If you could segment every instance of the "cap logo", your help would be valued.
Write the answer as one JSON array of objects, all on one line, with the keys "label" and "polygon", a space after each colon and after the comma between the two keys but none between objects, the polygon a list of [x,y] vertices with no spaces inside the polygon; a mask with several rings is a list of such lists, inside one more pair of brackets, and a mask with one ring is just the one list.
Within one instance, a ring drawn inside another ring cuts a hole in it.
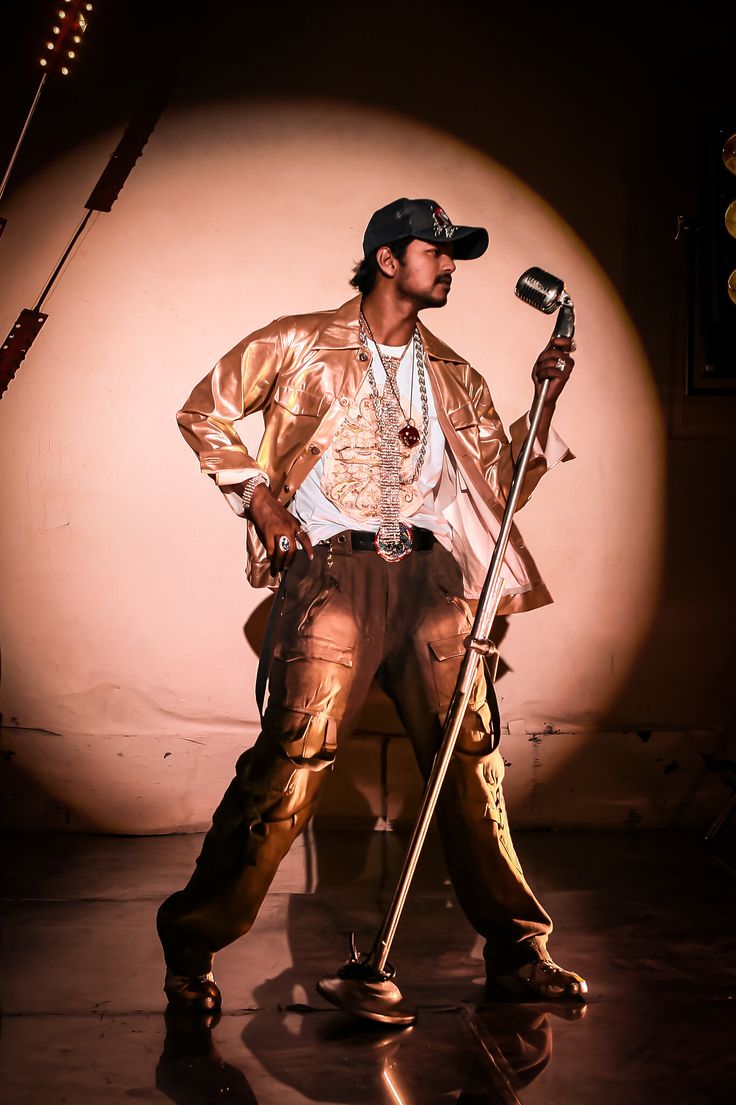
[{"label": "cap logo", "polygon": [[456,228],[451,222],[448,215],[439,205],[435,205],[432,210],[432,216],[434,229],[436,236],[443,236],[448,239],[452,238]]}]

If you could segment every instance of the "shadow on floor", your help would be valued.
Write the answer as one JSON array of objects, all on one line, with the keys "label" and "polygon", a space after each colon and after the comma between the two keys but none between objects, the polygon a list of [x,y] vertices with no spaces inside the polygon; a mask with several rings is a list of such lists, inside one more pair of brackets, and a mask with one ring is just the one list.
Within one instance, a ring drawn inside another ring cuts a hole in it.
[{"label": "shadow on floor", "polygon": [[349,1020],[319,999],[313,984],[344,961],[350,929],[357,930],[359,946],[368,946],[392,889],[406,842],[395,833],[342,832],[317,826],[288,856],[251,935],[218,956],[217,971],[226,1011],[216,1026],[163,1018],[162,970],[152,922],[159,900],[189,872],[200,837],[122,838],[23,835],[5,840],[2,1062],[7,1105],[70,1105],[177,1102],[182,1105],[227,1101],[278,1105],[496,1103],[603,1105],[703,1105],[731,1101],[736,1069],[733,1048],[736,970],[732,921],[736,899],[734,879],[690,833],[519,833],[518,843],[529,878],[556,919],[554,956],[591,979],[591,1001],[585,1014],[521,1005],[483,1005],[481,946],[454,902],[435,839],[429,839],[392,955],[403,992],[419,1007],[419,1023],[407,1033],[388,1033]]}]

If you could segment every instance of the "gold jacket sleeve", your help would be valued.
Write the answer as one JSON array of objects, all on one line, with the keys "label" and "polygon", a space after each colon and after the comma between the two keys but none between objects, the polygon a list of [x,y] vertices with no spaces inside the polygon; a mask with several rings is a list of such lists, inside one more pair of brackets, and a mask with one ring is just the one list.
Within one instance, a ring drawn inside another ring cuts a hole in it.
[{"label": "gold jacket sleeve", "polygon": [[177,415],[177,421],[186,441],[198,455],[201,469],[205,473],[214,475],[219,471],[259,466],[238,436],[233,424],[245,416],[261,409],[268,404],[278,372],[284,363],[284,343],[278,320],[249,335],[220,359],[212,370],[195,388]]}]

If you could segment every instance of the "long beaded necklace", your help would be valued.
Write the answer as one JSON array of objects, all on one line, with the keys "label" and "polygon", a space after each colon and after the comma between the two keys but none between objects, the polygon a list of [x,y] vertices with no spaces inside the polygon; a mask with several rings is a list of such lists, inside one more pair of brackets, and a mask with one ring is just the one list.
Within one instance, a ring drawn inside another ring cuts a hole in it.
[{"label": "long beaded necklace", "polygon": [[[369,336],[387,375],[382,397],[379,393],[372,366],[368,367],[367,375],[379,429],[380,459],[380,522],[375,541],[376,550],[381,557],[389,561],[401,560],[412,551],[411,527],[399,522],[400,482],[400,441],[408,448],[420,447],[415,468],[410,482],[415,482],[420,474],[426,454],[429,432],[429,408],[427,392],[423,344],[417,327],[409,341],[413,341],[413,360],[409,418],[405,418],[398,391],[397,372],[409,342],[399,358],[389,357],[383,354],[371,331],[362,311],[360,317],[360,340],[367,349]],[[422,411],[422,427],[421,434],[412,421],[413,383],[415,370],[418,378]]]}]

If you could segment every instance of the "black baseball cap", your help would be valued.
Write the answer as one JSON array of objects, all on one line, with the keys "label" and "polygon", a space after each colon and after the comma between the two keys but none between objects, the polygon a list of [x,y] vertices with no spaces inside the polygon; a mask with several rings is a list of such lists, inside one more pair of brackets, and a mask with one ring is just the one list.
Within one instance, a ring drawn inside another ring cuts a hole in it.
[{"label": "black baseball cap", "polygon": [[487,250],[489,238],[486,228],[454,225],[441,205],[430,199],[409,199],[404,197],[391,202],[373,214],[367,226],[363,241],[364,256],[383,246],[406,237],[416,238],[425,241],[454,245],[453,256],[458,259],[477,259]]}]

